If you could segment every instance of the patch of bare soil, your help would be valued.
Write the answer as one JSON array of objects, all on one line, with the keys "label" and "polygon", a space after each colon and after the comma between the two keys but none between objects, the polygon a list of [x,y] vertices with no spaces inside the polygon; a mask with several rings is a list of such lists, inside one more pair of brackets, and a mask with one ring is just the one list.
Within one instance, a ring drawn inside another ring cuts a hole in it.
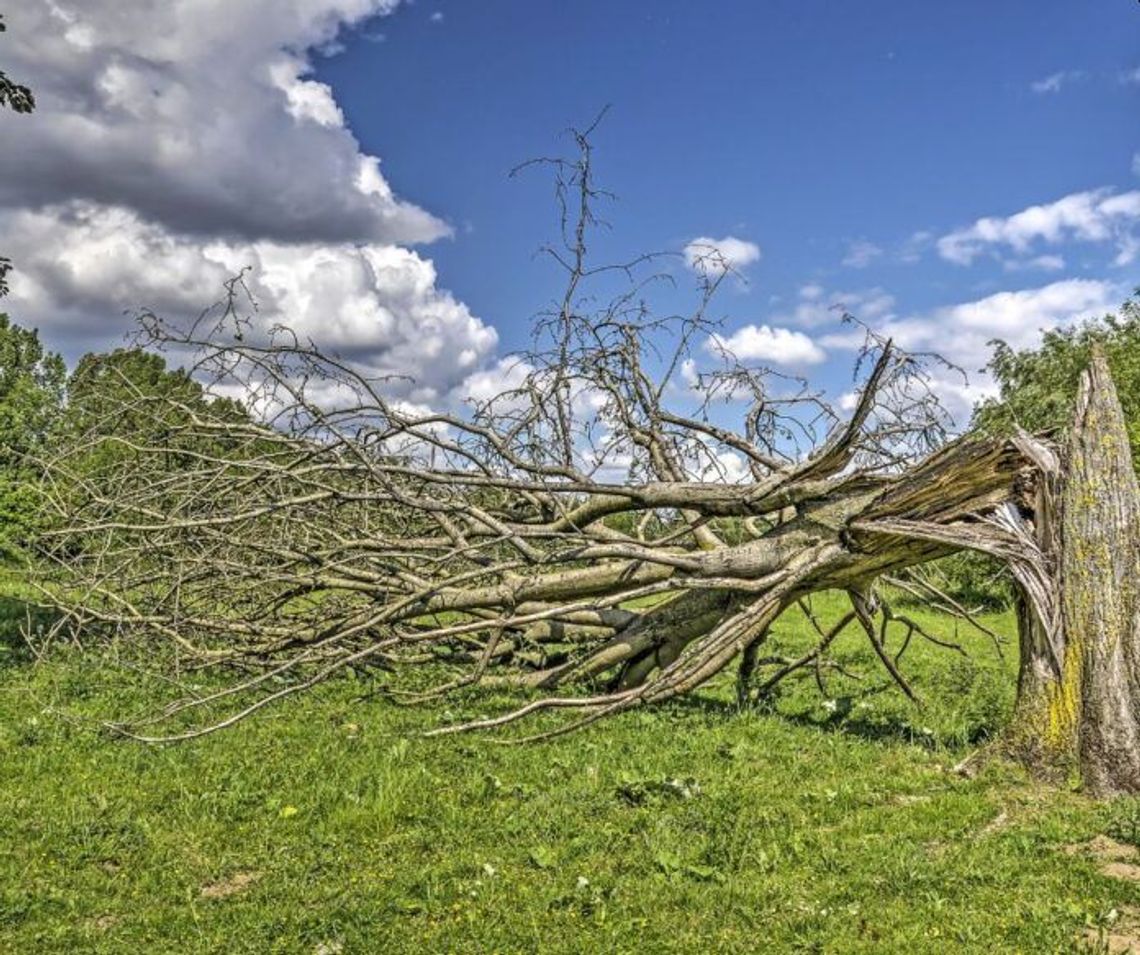
[{"label": "patch of bare soil", "polygon": [[260,873],[252,871],[238,872],[222,880],[204,885],[200,891],[201,897],[209,899],[225,899],[244,891],[260,877]]},{"label": "patch of bare soil", "polygon": [[1121,862],[1110,862],[1101,867],[1101,874],[1120,879],[1140,882],[1140,865]]},{"label": "patch of bare soil", "polygon": [[1140,953],[1140,911],[1134,908],[1126,907],[1117,911],[1115,919],[1108,928],[1097,929],[1091,928],[1085,929],[1080,938],[1090,950],[1109,953],[1109,955],[1125,955],[1125,953]]},{"label": "patch of bare soil", "polygon": [[985,837],[998,832],[1008,827],[1010,823],[1010,817],[1008,811],[1002,810],[988,823],[979,831],[979,837]]},{"label": "patch of bare soil", "polygon": [[1101,863],[1100,873],[1110,877],[1128,881],[1140,882],[1140,850],[1134,846],[1118,842],[1105,835],[1098,835],[1088,842],[1069,845],[1062,847],[1062,851],[1071,856],[1080,855],[1092,858]]},{"label": "patch of bare soil", "polygon": [[[1140,882],[1140,848],[1119,842],[1104,835],[1098,835],[1088,842],[1066,845],[1061,848],[1064,853],[1071,856],[1084,856],[1100,862],[1100,874],[1125,881]],[[1128,953],[1140,954],[1140,908],[1123,907],[1115,912],[1115,918],[1107,928],[1087,928],[1079,938],[1089,950],[1117,955]]]},{"label": "patch of bare soil", "polygon": [[1118,863],[1136,860],[1140,855],[1140,850],[1133,846],[1118,842],[1105,835],[1097,835],[1091,841],[1063,846],[1062,851],[1068,855],[1085,855],[1104,862],[1114,862]]}]

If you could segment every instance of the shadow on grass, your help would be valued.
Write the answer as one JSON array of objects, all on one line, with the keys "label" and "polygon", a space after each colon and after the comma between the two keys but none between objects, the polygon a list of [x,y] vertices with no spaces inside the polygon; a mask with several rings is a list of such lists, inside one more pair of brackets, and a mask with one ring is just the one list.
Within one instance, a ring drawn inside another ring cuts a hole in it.
[{"label": "shadow on grass", "polygon": [[745,712],[762,714],[795,726],[807,728],[818,732],[842,734],[874,742],[901,742],[934,750],[940,745],[979,745],[1001,732],[1003,720],[981,719],[961,736],[952,741],[921,725],[922,710],[915,708],[910,712],[861,714],[857,710],[858,704],[896,689],[893,683],[886,681],[831,701],[835,707],[823,717],[814,714],[814,708],[791,712],[778,707],[778,697],[767,698],[743,708],[734,701],[703,695],[675,698],[656,711],[656,718],[666,717],[671,710],[678,718],[698,717],[708,721],[732,720]]},{"label": "shadow on grass", "polygon": [[35,658],[30,645],[36,643],[57,619],[56,611],[10,594],[0,594],[0,668],[28,663]]}]

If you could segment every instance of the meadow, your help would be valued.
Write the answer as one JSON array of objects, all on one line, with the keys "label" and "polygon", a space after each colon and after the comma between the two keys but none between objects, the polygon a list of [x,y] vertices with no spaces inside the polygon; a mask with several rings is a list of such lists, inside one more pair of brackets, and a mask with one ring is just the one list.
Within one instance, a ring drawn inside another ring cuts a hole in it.
[{"label": "meadow", "polygon": [[[841,637],[834,657],[851,675],[826,669],[822,694],[810,669],[767,704],[743,710],[735,703],[731,674],[672,706],[636,711],[548,744],[511,746],[508,735],[421,737],[421,731],[505,706],[506,700],[476,693],[429,707],[399,708],[377,696],[368,677],[335,681],[218,734],[175,746],[144,746],[100,732],[99,720],[147,710],[168,691],[160,680],[75,648],[59,648],[38,662],[25,650],[17,631],[24,607],[11,596],[3,602],[0,706],[0,951],[17,953],[128,952],[306,953],[435,952],[1027,952],[1124,950],[1140,895],[1126,860],[1140,833],[1140,802],[1094,803],[1072,788],[1041,787],[1013,765],[993,758],[970,779],[953,767],[1002,731],[1015,690],[1016,650],[1011,615],[989,616],[988,624],[1008,637],[1003,661],[988,638],[951,619],[908,607],[927,627],[962,644],[966,655],[914,639],[901,664],[924,702],[916,708],[891,684],[856,631]],[[777,623],[770,651],[791,654],[812,638],[806,618],[797,611]],[[822,595],[814,605],[825,619],[839,615],[839,596]]]}]

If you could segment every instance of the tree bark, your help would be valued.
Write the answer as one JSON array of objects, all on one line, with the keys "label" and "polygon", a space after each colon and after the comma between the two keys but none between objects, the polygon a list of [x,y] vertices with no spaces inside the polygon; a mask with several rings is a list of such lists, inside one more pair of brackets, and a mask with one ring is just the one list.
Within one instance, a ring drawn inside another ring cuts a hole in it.
[{"label": "tree bark", "polygon": [[1123,413],[1103,355],[1097,349],[1083,375],[1059,489],[1045,468],[1036,511],[1036,543],[1053,576],[1053,594],[1031,595],[1031,582],[1013,566],[1019,581],[1018,619],[1021,649],[1018,702],[1010,738],[1017,755],[1047,777],[1078,771],[1086,791],[1098,796],[1140,792],[1140,488],[1133,468]]},{"label": "tree bark", "polygon": [[1069,451],[1063,503],[1061,582],[1064,624],[1068,637],[1065,653],[1062,704],[1078,721],[1078,755],[1083,783],[1093,793],[1140,792],[1140,490],[1133,467],[1123,413],[1102,352],[1096,351],[1082,381]]}]

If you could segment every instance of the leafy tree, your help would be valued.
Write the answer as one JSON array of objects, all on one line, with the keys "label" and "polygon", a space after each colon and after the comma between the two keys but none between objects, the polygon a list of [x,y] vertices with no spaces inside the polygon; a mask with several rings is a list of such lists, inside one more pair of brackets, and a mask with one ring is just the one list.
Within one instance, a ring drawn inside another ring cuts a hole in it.
[{"label": "leafy tree", "polygon": [[[141,487],[160,484],[169,476],[193,471],[208,461],[223,461],[239,452],[240,440],[222,433],[222,424],[237,428],[249,419],[241,405],[231,399],[213,398],[185,369],[169,369],[163,356],[136,348],[121,348],[105,353],[84,354],[68,380],[66,405],[54,437],[66,463],[56,458],[53,465],[53,489],[58,503],[52,510],[53,519],[58,518],[61,500],[65,509],[85,510],[110,500],[138,493]],[[105,534],[77,535],[55,558],[77,563],[107,543]],[[147,472],[139,467],[143,460],[159,464]]]},{"label": "leafy tree", "polygon": [[1053,431],[1061,433],[1071,420],[1081,374],[1088,365],[1093,343],[1099,343],[1103,349],[1119,395],[1132,448],[1134,466],[1140,471],[1140,299],[1130,298],[1120,308],[1117,314],[1076,326],[1047,331],[1039,348],[1019,351],[1000,341],[994,343],[994,355],[988,367],[1000,387],[999,396],[982,403],[975,411],[975,424],[989,433],[1003,433],[1017,425],[1031,432]]},{"label": "leafy tree", "polygon": [[44,448],[62,406],[67,372],[61,357],[44,349],[36,330],[27,330],[11,322],[7,315],[0,314],[0,557],[10,559],[18,553],[36,524],[38,508],[36,504],[33,469],[28,458]]},{"label": "leafy tree", "polygon": [[65,426],[73,434],[89,433],[93,438],[110,435],[126,439],[123,444],[96,440],[84,470],[107,467],[115,468],[139,454],[131,445],[168,447],[168,466],[182,466],[186,463],[178,450],[186,450],[188,442],[196,449],[225,453],[230,443],[224,438],[200,436],[188,438],[184,425],[196,414],[205,419],[239,422],[248,419],[241,404],[231,399],[211,397],[184,369],[169,369],[163,356],[136,348],[120,348],[108,353],[89,353],[81,358],[67,385],[68,407]]},{"label": "leafy tree", "polygon": [[[87,426],[97,423],[102,427],[113,427],[116,432],[141,436],[162,429],[162,417],[173,414],[172,408],[203,409],[209,403],[201,386],[182,369],[168,369],[163,356],[135,348],[120,348],[108,353],[88,353],[81,358],[68,382],[69,416],[72,426]],[[115,416],[108,414],[115,408]]]}]

